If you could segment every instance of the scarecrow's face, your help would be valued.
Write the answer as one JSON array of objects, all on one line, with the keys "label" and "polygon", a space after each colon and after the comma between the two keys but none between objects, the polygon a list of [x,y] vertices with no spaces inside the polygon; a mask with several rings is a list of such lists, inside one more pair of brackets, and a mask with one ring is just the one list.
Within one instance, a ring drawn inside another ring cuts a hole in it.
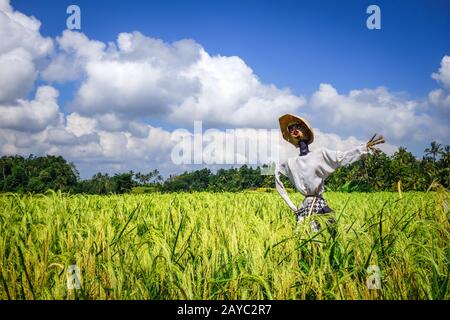
[{"label": "scarecrow's face", "polygon": [[289,133],[293,138],[299,140],[303,140],[308,139],[308,137],[305,128],[300,124],[293,124],[288,127]]}]

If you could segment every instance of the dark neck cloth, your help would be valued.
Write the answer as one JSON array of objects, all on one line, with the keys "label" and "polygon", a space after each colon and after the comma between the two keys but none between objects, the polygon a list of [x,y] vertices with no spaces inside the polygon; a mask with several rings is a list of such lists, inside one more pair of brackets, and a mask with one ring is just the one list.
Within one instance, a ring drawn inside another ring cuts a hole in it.
[{"label": "dark neck cloth", "polygon": [[299,143],[300,155],[301,156],[305,155],[309,153],[309,150],[308,145],[305,140],[301,140]]}]

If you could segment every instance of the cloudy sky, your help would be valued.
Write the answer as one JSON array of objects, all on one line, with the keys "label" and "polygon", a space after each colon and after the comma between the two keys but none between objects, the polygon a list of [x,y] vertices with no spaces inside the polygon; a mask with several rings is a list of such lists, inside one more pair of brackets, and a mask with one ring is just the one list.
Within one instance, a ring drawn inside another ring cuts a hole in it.
[{"label": "cloudy sky", "polygon": [[[219,135],[230,129],[245,129],[251,139],[256,139],[249,129],[273,129],[278,127],[278,117],[286,112],[306,117],[315,129],[316,141],[310,148],[346,149],[365,141],[375,132],[383,134],[388,142],[383,148],[390,154],[402,145],[419,157],[431,140],[450,145],[450,4],[446,1],[378,1],[381,11],[381,30],[369,30],[366,26],[368,1],[308,1],[152,1],[146,4],[139,1],[0,1],[0,155],[58,154],[75,163],[84,179],[99,171],[114,173],[132,169],[145,172],[157,168],[165,175],[195,168],[188,165],[175,165],[170,158],[174,147],[173,132],[181,127],[193,133],[194,121],[202,121],[203,130],[214,128]],[[81,7],[81,31],[68,30],[66,9],[71,3]],[[280,140],[281,159],[297,153],[294,148]]]}]

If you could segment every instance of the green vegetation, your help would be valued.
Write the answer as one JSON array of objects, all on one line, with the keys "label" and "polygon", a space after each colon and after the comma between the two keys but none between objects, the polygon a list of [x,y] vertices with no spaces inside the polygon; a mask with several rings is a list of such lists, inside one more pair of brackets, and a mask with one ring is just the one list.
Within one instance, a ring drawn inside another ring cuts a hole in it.
[{"label": "green vegetation", "polygon": [[[274,177],[261,175],[261,167],[252,168],[245,165],[239,168],[221,169],[214,173],[207,169],[198,170],[177,175],[171,175],[164,182],[158,170],[153,170],[146,174],[131,171],[112,175],[97,173],[91,179],[80,180],[76,167],[59,156],[35,157],[31,155],[27,159],[20,156],[5,156],[0,158],[0,191],[7,192],[24,192],[41,193],[49,189],[66,191],[72,193],[98,194],[127,193],[133,189],[133,193],[164,192],[198,192],[202,191],[221,192],[236,192],[249,189],[268,188],[274,188]],[[397,191],[399,187],[405,191],[426,191],[432,185],[438,183],[446,188],[450,188],[450,146],[443,147],[434,141],[430,146],[424,150],[424,155],[420,161],[404,148],[400,147],[398,151],[391,156],[382,153],[377,156],[369,155],[366,159],[358,161],[351,165],[339,169],[328,178],[326,185],[328,191],[350,192],[355,191],[363,192],[376,191]],[[292,187],[286,179],[285,186]]]},{"label": "green vegetation", "polygon": [[[296,227],[293,215],[279,196],[271,192],[211,193],[181,193],[95,196],[91,195],[69,195],[59,192],[49,192],[45,195],[6,193],[0,196],[0,299],[305,299],[449,299],[450,257],[450,233],[447,192],[440,187],[435,192],[387,193],[343,193],[327,192],[325,196],[335,212],[338,220],[336,238],[331,238],[327,228],[313,235],[307,223]],[[82,274],[81,290],[67,290],[66,275],[70,265],[78,265]],[[366,285],[367,267],[375,264],[381,269],[381,290],[369,290]],[[299,203],[302,197],[297,192],[292,199]]]},{"label": "green vegetation", "polygon": [[78,179],[78,172],[72,163],[69,164],[63,157],[58,156],[35,157],[31,154],[27,159],[20,156],[4,156],[0,158],[0,191],[27,192],[43,192],[48,189],[68,191],[72,189],[76,184]]}]

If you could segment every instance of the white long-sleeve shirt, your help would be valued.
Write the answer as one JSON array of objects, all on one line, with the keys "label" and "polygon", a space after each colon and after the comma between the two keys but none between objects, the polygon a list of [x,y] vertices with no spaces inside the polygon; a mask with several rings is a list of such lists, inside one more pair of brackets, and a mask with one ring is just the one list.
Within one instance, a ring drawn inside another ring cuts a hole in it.
[{"label": "white long-sleeve shirt", "polygon": [[287,177],[290,181],[301,194],[305,196],[310,195],[320,195],[324,190],[324,182],[327,177],[338,168],[354,162],[358,160],[364,155],[368,154],[366,143],[346,151],[332,151],[324,148],[312,151],[305,155],[290,158],[285,162],[276,166],[275,173],[275,179],[277,191],[292,210],[297,212],[297,208],[290,199],[286,190],[280,179],[280,173]]}]

